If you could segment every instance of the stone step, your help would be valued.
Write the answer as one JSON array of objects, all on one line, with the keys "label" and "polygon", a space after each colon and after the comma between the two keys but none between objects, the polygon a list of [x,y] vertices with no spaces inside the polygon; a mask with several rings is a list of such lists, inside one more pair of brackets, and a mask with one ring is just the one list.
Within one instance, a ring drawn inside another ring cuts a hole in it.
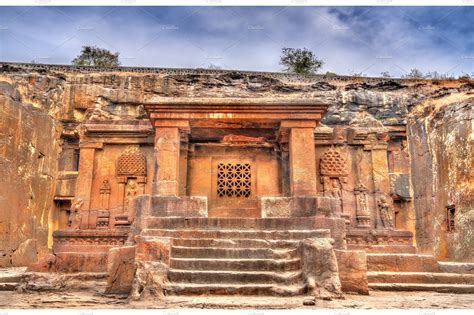
[{"label": "stone step", "polygon": [[25,275],[26,269],[28,268],[24,267],[9,267],[7,268],[0,268],[0,291],[14,291],[17,287]]},{"label": "stone step", "polygon": [[172,283],[167,285],[165,289],[167,295],[244,295],[267,296],[296,296],[305,294],[306,290],[306,286],[302,284],[287,286],[283,286],[272,284],[186,284]]},{"label": "stone step", "polygon": [[16,282],[16,283],[20,282],[23,277],[23,275],[21,274],[10,274],[4,275],[0,274],[0,283],[12,282]]},{"label": "stone step", "polygon": [[226,258],[249,259],[289,259],[297,257],[297,249],[280,249],[282,250],[267,248],[221,248],[199,247],[194,247],[172,246],[170,257],[173,258]]},{"label": "stone step", "polygon": [[444,293],[459,293],[461,294],[474,293],[474,285],[468,284],[439,284],[431,283],[427,284],[413,283],[369,283],[369,289],[373,290],[386,291],[430,291]]},{"label": "stone step", "polygon": [[300,261],[298,258],[285,260],[261,259],[205,259],[183,258],[170,258],[170,267],[175,269],[194,270],[223,270],[246,271],[272,271],[276,272],[295,271],[300,270]]},{"label": "stone step", "polygon": [[285,272],[279,273],[264,271],[204,271],[186,270],[170,269],[168,272],[168,280],[175,283],[205,283],[210,284],[214,283],[247,284],[266,284],[270,283],[288,284],[292,284],[302,280],[302,274],[300,271],[296,272]]},{"label": "stone step", "polygon": [[0,291],[15,291],[18,285],[18,282],[0,282]]},{"label": "stone step", "polygon": [[326,229],[304,230],[231,230],[210,230],[188,229],[175,230],[173,229],[144,229],[141,233],[142,236],[171,237],[176,238],[196,238],[219,239],[254,239],[277,240],[299,240],[307,238],[315,238],[330,237],[330,232]]},{"label": "stone step", "polygon": [[408,254],[397,254],[389,253],[385,254],[379,253],[367,253],[367,259],[368,271],[381,271],[404,272],[438,272],[439,270],[436,259],[430,255]]},{"label": "stone step", "polygon": [[27,272],[23,280],[22,285],[29,291],[45,292],[48,291],[76,291],[103,292],[106,288],[108,272],[75,272],[71,273],[51,272]]},{"label": "stone step", "polygon": [[429,284],[433,283],[446,284],[470,284],[474,285],[474,274],[443,273],[421,272],[368,272],[367,275],[369,283],[412,283]]},{"label": "stone step", "polygon": [[146,226],[150,229],[192,229],[219,230],[226,229],[255,230],[284,230],[293,229],[297,230],[304,229],[312,229],[316,227],[316,220],[312,217],[277,218],[193,218],[170,217],[150,217],[146,219]]},{"label": "stone step", "polygon": [[440,271],[451,273],[472,274],[474,274],[474,263],[458,262],[450,262],[444,261],[442,262],[438,262],[438,264]]},{"label": "stone step", "polygon": [[196,238],[188,239],[181,238],[177,239],[172,239],[172,246],[197,247],[227,248],[234,248],[238,247],[243,248],[294,248],[298,246],[300,240],[275,240],[253,239],[220,239],[200,238]]},{"label": "stone step", "polygon": [[397,245],[393,244],[389,245],[361,245],[351,244],[346,246],[349,249],[359,250],[363,250],[369,253],[383,253],[404,254],[416,254],[416,247],[412,245]]}]

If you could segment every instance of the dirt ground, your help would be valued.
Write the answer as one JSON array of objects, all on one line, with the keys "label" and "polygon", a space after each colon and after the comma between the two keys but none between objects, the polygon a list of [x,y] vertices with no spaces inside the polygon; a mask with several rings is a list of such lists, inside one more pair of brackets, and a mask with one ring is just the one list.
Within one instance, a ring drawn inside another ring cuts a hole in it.
[{"label": "dirt ground", "polygon": [[44,292],[22,293],[11,291],[0,291],[0,309],[25,308],[35,309],[40,308],[73,308],[100,309],[155,308],[162,309],[167,308],[171,309],[182,308],[215,308],[238,309],[283,309],[306,308],[325,308],[374,309],[400,308],[405,309],[413,308],[448,309],[454,308],[461,309],[474,309],[474,294],[452,294],[429,292],[394,292],[372,291],[369,296],[353,295],[346,295],[345,299],[328,301],[317,300],[315,306],[303,306],[303,297],[282,298],[278,297],[247,297],[237,296],[215,297],[181,297],[175,296],[167,297],[163,300],[130,301],[122,297],[109,297],[96,293],[82,292]]}]

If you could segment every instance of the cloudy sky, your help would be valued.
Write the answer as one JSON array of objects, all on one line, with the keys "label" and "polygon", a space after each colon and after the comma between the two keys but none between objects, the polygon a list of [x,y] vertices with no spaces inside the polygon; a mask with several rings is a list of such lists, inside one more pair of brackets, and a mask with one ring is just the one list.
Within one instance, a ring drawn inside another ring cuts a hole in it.
[{"label": "cloudy sky", "polygon": [[0,12],[0,60],[5,61],[67,64],[78,54],[82,45],[94,45],[119,52],[122,65],[131,66],[175,67],[219,67],[225,69],[234,69],[264,71],[281,71],[278,58],[283,47],[305,47],[314,51],[324,62],[321,72],[331,71],[341,74],[359,73],[376,76],[385,71],[395,76],[403,75],[415,67],[424,72],[435,71],[456,75],[466,73],[474,76],[474,7],[244,7],[1,7]]}]

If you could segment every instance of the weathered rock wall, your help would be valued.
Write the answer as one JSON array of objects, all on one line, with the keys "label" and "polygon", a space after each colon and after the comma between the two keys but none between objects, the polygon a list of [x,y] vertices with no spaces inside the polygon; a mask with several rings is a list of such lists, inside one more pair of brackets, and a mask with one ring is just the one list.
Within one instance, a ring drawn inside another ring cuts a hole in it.
[{"label": "weathered rock wall", "polygon": [[[408,119],[409,139],[414,197],[418,248],[424,252],[433,253],[440,259],[450,259],[472,261],[474,257],[474,152],[473,116],[474,99],[472,95],[462,93],[448,97],[443,100],[430,100],[418,106],[410,114]],[[454,231],[448,231],[448,207],[454,207],[455,211],[454,226]]]},{"label": "weathered rock wall", "polygon": [[[467,97],[474,90],[472,81],[444,81],[410,80],[329,76],[312,76],[304,77],[284,74],[190,69],[115,68],[104,69],[58,66],[0,64],[0,104],[1,108],[0,129],[0,266],[12,264],[12,252],[28,239],[37,239],[39,250],[46,251],[49,235],[56,228],[53,223],[55,214],[53,201],[55,181],[59,173],[57,160],[61,150],[61,136],[76,137],[81,131],[81,123],[97,113],[113,119],[147,119],[141,103],[155,101],[163,97],[181,97],[210,98],[214,97],[311,98],[331,105],[321,123],[328,125],[379,127],[401,127],[408,122],[414,203],[417,222],[415,233],[418,245],[425,252],[435,251],[439,256],[465,260],[473,259],[468,250],[472,247],[472,199],[469,194],[469,186],[472,196],[472,173],[465,171],[472,168],[472,135],[472,113],[469,119]],[[446,203],[454,203],[459,214],[456,232],[451,234],[452,240],[444,240],[442,228]],[[432,107],[430,102],[436,102],[437,106]],[[458,118],[461,113],[465,119]]]},{"label": "weathered rock wall", "polygon": [[47,251],[49,224],[54,206],[54,187],[57,170],[57,160],[59,149],[59,143],[58,122],[41,107],[24,99],[23,95],[16,90],[15,85],[2,81],[0,87],[0,162],[0,266],[23,265],[36,261],[37,253],[41,254]]}]

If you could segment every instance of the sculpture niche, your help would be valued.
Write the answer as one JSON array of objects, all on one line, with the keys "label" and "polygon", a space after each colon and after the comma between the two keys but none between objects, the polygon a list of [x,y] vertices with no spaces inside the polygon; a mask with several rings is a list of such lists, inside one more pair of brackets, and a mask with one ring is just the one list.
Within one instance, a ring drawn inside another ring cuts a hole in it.
[{"label": "sculpture niche", "polygon": [[321,181],[323,185],[323,191],[325,196],[332,197],[332,212],[337,216],[341,216],[343,213],[343,184],[347,183],[347,179],[348,173],[346,165],[347,164],[346,159],[339,150],[332,148],[326,151],[320,161],[320,165]]}]

